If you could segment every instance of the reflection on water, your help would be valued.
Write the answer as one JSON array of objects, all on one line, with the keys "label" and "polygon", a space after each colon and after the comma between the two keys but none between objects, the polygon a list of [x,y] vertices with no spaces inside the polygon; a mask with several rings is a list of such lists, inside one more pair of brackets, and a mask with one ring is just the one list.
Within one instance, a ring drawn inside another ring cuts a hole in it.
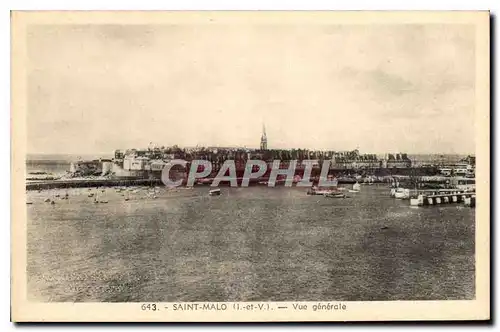
[{"label": "reflection on water", "polygon": [[[65,194],[65,190],[28,193],[28,231],[28,299],[42,301],[167,301],[277,301],[474,299],[474,210],[456,205],[410,208],[408,202],[389,198],[387,186],[367,186],[347,199],[330,199],[319,196],[307,196],[304,189],[276,187],[222,188],[223,196],[211,197],[207,195],[208,187],[170,191],[159,189],[154,200],[145,189],[129,194],[118,193],[110,188],[98,195],[107,199],[108,204],[94,204],[86,189],[69,189],[69,200],[56,199],[56,193]],[[53,196],[57,204],[51,205],[42,201]]]}]

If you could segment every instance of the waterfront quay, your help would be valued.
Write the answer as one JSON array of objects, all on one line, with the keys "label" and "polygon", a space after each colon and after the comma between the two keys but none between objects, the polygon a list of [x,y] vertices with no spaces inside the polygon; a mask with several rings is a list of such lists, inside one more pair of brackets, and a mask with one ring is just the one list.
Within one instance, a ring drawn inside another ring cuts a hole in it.
[{"label": "waterfront quay", "polygon": [[[76,188],[103,187],[116,187],[139,186],[163,186],[162,180],[158,178],[142,179],[144,178],[124,179],[116,179],[111,178],[107,179],[79,179],[57,180],[51,180],[31,182],[26,184],[26,190],[42,190],[53,189]],[[204,178],[195,182],[196,185],[208,185],[212,183],[213,178]],[[352,184],[356,183],[356,180],[351,178],[342,178],[338,180],[338,184]],[[268,176],[255,179],[250,179],[250,184],[257,184],[260,182],[265,182],[269,180]],[[375,179],[374,183],[388,182],[385,179]],[[221,182],[220,186],[229,185],[229,182]],[[241,184],[242,178],[237,179],[238,184]],[[279,180],[276,184],[280,184]]]},{"label": "waterfront quay", "polygon": [[158,179],[78,179],[76,180],[68,180],[46,181],[39,181],[26,184],[26,190],[42,190],[53,189],[76,188],[99,187],[129,186],[137,186],[160,185],[162,180]]},{"label": "waterfront quay", "polygon": [[455,191],[457,192],[439,193],[420,194],[417,198],[410,199],[410,205],[415,206],[435,205],[453,203],[462,203],[467,206],[475,207],[476,199],[476,192],[471,192]]}]

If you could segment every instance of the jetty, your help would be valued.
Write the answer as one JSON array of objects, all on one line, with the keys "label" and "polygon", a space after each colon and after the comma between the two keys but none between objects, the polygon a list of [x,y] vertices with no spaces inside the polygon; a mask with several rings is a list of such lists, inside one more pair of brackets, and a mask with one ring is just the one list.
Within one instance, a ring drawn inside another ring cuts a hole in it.
[{"label": "jetty", "polygon": [[154,185],[157,186],[162,184],[161,179],[72,179],[74,180],[68,179],[69,180],[52,181],[48,181],[30,182],[26,184],[26,190],[43,190],[52,189],[71,188],[106,187],[113,187],[118,186],[122,187],[129,186],[150,186]]},{"label": "jetty", "polygon": [[419,194],[417,198],[410,198],[410,205],[415,206],[428,206],[444,204],[458,203],[462,203],[467,206],[475,207],[476,201],[476,192],[457,192],[441,193],[437,193],[423,194]]},{"label": "jetty", "polygon": [[391,197],[395,197],[401,199],[411,199],[416,198],[421,195],[429,196],[442,195],[456,195],[464,193],[468,193],[473,192],[469,190],[453,188],[449,189],[414,189],[396,188],[392,188],[390,194]]}]

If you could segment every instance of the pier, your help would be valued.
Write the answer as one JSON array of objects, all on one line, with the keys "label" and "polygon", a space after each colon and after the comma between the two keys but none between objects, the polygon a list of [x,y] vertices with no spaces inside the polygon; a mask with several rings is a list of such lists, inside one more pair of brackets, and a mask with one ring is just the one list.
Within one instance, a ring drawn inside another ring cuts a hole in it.
[{"label": "pier", "polygon": [[410,198],[410,205],[415,206],[428,206],[444,204],[461,203],[467,206],[475,207],[476,201],[476,192],[459,192],[441,193],[437,193],[425,194],[419,194],[417,198]]},{"label": "pier", "polygon": [[34,182],[26,184],[26,190],[45,190],[50,189],[73,188],[100,187],[127,186],[154,186],[162,184],[161,179],[79,179],[77,180],[47,181]]},{"label": "pier", "polygon": [[390,194],[391,197],[402,199],[412,199],[416,198],[420,195],[430,196],[443,195],[457,195],[465,193],[472,192],[462,189],[453,188],[449,189],[414,189],[396,188],[392,188]]},{"label": "pier", "polygon": [[[82,178],[78,179],[58,180],[45,180],[29,182],[26,185],[26,190],[37,190],[75,188],[101,187],[130,186],[154,186],[163,185],[163,184],[160,178],[129,178],[103,179]],[[212,177],[206,177],[208,178],[197,179],[195,183],[197,185],[208,185],[212,183],[213,179]],[[269,181],[269,177],[251,178],[249,184],[252,185],[256,185],[262,182]],[[356,183],[356,179],[345,178],[338,179],[338,184],[352,184]],[[276,181],[276,185],[281,185],[285,182],[282,178]],[[226,181],[222,181],[219,186],[228,186],[230,182]],[[374,183],[385,183],[381,180],[377,179],[372,182]],[[237,180],[238,185],[241,185],[242,179],[240,176]],[[319,177],[310,179],[313,181],[319,181]]]}]

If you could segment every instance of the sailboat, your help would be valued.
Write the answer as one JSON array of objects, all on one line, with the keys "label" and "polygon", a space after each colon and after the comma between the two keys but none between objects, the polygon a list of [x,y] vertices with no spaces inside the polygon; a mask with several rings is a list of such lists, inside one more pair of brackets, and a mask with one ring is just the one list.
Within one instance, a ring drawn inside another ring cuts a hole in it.
[{"label": "sailboat", "polygon": [[61,196],[60,199],[63,200],[67,200],[69,197],[68,190],[66,190],[65,195]]},{"label": "sailboat", "polygon": [[[44,202],[47,202],[51,204],[55,204],[54,199],[52,199],[48,197],[48,198],[45,199]],[[51,195],[54,196],[55,194],[53,191]]]},{"label": "sailboat", "polygon": [[[107,199],[103,199],[103,200],[98,201],[101,203],[108,203],[108,200]],[[104,193],[106,193],[106,191],[104,190],[101,191]]]}]

